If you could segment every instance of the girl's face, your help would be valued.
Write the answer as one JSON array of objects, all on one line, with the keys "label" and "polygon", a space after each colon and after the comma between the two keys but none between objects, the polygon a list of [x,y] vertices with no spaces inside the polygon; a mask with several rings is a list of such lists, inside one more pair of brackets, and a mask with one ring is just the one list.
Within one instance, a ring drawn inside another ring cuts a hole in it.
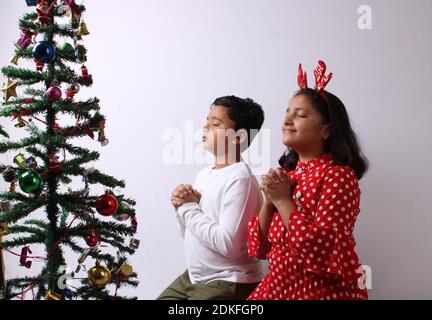
[{"label": "girl's face", "polygon": [[323,123],[322,117],[312,104],[307,96],[301,94],[292,98],[289,104],[282,126],[282,140],[284,145],[298,152],[316,152],[322,150],[323,146],[323,140],[329,139],[330,133],[330,125]]},{"label": "girl's face", "polygon": [[202,139],[203,143],[203,148],[214,154],[216,156],[222,156],[226,154],[230,151],[229,144],[230,138],[230,134],[235,133],[235,123],[229,118],[228,113],[228,109],[227,107],[215,105],[211,109],[208,115],[206,124],[203,127],[203,135]]}]

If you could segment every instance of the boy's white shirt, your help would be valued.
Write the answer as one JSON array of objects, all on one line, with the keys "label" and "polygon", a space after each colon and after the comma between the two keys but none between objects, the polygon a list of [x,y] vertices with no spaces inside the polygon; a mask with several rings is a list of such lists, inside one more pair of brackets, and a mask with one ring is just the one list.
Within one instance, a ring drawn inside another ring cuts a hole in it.
[{"label": "boy's white shirt", "polygon": [[177,209],[176,214],[181,236],[185,238],[185,246],[186,262],[191,283],[206,283],[216,280],[222,280],[240,283],[252,283],[261,281],[263,276],[263,268],[261,260],[248,256],[247,247],[248,222],[259,212],[262,202],[262,197],[257,181],[247,164],[242,161],[220,169],[214,169],[210,166],[202,169],[196,176],[194,187],[201,195],[200,203],[188,203],[181,206]]}]

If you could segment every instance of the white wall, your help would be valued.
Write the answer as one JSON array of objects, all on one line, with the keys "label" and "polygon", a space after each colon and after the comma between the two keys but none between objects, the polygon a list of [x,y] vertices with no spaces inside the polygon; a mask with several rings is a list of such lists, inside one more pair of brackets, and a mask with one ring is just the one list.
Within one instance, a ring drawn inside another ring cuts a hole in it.
[{"label": "white wall", "polygon": [[[112,142],[103,149],[89,139],[82,139],[81,144],[103,153],[96,167],[127,181],[126,193],[138,201],[140,249],[131,261],[140,276],[141,284],[136,294],[143,299],[153,299],[176,276],[185,269],[182,242],[177,232],[173,211],[169,203],[170,192],[176,184],[192,182],[200,164],[168,165],[162,162],[163,133],[170,129],[184,130],[186,121],[192,121],[196,130],[203,123],[210,104],[215,97],[228,94],[252,97],[264,106],[266,114],[264,128],[271,131],[270,160],[274,167],[283,149],[280,139],[279,125],[292,92],[296,89],[296,71],[298,62],[303,62],[310,75],[318,58],[324,59],[335,75],[328,89],[338,95],[346,105],[365,152],[371,163],[370,171],[362,181],[362,211],[356,227],[359,255],[363,263],[372,267],[371,299],[432,299],[432,269],[430,190],[432,151],[430,121],[432,114],[429,96],[432,48],[430,35],[432,2],[428,0],[368,0],[364,1],[329,0],[325,1],[251,0],[135,0],[113,1],[94,0],[85,2],[88,10],[84,18],[91,33],[84,41],[89,51],[87,66],[95,79],[94,88],[83,90],[81,97],[98,96],[107,118],[107,134]],[[19,34],[17,20],[27,9],[24,1],[2,0],[0,15],[0,65],[6,65]],[[372,8],[372,30],[359,30],[357,8],[364,3]],[[22,272],[14,258],[6,255],[9,275]],[[22,135],[9,123],[2,118],[1,122],[13,135]],[[13,154],[1,157],[1,162],[11,161]]]}]

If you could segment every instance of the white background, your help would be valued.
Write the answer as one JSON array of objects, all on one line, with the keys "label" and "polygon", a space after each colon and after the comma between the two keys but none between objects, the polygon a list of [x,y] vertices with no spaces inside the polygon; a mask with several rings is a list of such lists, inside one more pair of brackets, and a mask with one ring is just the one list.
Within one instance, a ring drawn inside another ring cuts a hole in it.
[{"label": "white background", "polygon": [[[130,0],[118,1],[86,0],[87,12],[84,17],[91,34],[83,39],[89,52],[87,66],[95,81],[92,89],[83,89],[78,97],[98,96],[107,119],[107,134],[111,142],[103,150],[96,141],[84,137],[79,143],[89,148],[101,151],[101,160],[91,165],[127,182],[126,194],[137,200],[141,246],[131,262],[140,275],[140,289],[132,293],[143,299],[153,299],[178,275],[184,270],[183,243],[177,232],[174,215],[169,202],[170,191],[179,183],[191,183],[201,164],[168,165],[162,161],[163,133],[170,129],[184,131],[186,121],[192,121],[196,131],[205,120],[209,104],[218,96],[232,94],[251,97],[263,105],[267,116],[263,127],[271,132],[270,161],[273,167],[283,150],[279,127],[290,97],[296,89],[297,64],[302,61],[312,81],[312,71],[318,59],[324,59],[335,75],[328,89],[338,95],[346,105],[364,151],[371,163],[370,171],[361,182],[362,193],[361,212],[356,227],[357,249],[362,262],[372,268],[371,299],[432,299],[432,268],[430,191],[432,155],[430,85],[432,48],[430,35],[432,2],[428,0],[358,1],[354,0],[302,1],[274,0]],[[0,14],[0,65],[7,65],[13,51],[13,43],[19,38],[18,19],[27,9],[24,0],[2,0]],[[365,4],[372,8],[372,30],[360,30],[357,25],[359,6]],[[5,254],[8,277],[25,272],[15,257]],[[2,118],[1,123],[14,138],[25,136],[25,131],[15,129],[9,120]],[[1,163],[11,163],[14,154],[1,155]],[[1,182],[2,189],[8,186]]]}]

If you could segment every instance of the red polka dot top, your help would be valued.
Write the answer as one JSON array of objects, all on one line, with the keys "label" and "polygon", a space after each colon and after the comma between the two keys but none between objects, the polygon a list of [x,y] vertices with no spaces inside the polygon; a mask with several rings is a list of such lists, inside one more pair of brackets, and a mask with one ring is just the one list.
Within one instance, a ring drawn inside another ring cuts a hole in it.
[{"label": "red polka dot top", "polygon": [[248,250],[250,255],[269,260],[269,270],[267,275],[249,297],[249,299],[289,300],[312,299],[316,300],[343,299],[367,299],[368,295],[365,286],[365,276],[355,249],[356,242],[353,235],[354,226],[359,212],[360,190],[354,171],[349,167],[334,164],[330,155],[325,154],[307,162],[298,162],[297,167],[288,173],[293,183],[292,198],[296,206],[289,219],[287,227],[283,222],[279,212],[275,212],[266,239],[260,239],[258,215],[249,222]]}]

